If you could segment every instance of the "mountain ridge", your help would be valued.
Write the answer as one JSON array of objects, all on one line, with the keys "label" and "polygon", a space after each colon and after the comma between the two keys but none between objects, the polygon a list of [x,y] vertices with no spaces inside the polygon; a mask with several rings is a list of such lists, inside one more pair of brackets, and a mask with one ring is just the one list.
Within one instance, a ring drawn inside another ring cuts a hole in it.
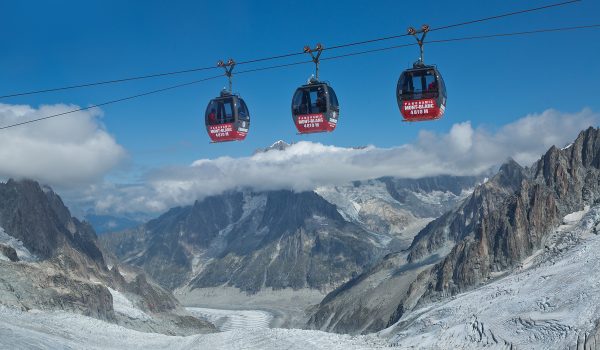
[{"label": "mountain ridge", "polygon": [[[409,311],[435,301],[467,291],[488,281],[493,275],[514,269],[537,249],[541,248],[548,235],[560,222],[563,215],[583,209],[586,205],[594,204],[600,197],[600,130],[589,128],[580,133],[572,145],[561,150],[553,146],[531,167],[525,168],[510,159],[501,167],[497,175],[475,189],[463,203],[430,223],[416,235],[410,247],[406,252],[388,260],[387,267],[385,260],[373,270],[351,282],[353,285],[324,300],[308,322],[309,327],[339,332],[373,332],[393,324]],[[362,297],[362,305],[368,305],[367,293],[375,295],[394,285],[398,291],[388,295],[386,301],[370,310],[357,310],[352,305]],[[377,277],[380,270],[392,275],[382,279]],[[414,264],[418,267],[407,272],[401,268]],[[361,313],[369,316],[361,317]]]},{"label": "mountain ridge", "polygon": [[285,190],[259,192],[243,191],[230,191],[220,195],[208,197],[189,206],[173,208],[160,217],[136,229],[102,236],[101,241],[123,261],[143,268],[164,286],[173,289],[187,285],[191,288],[209,288],[227,285],[252,293],[262,289],[308,288],[329,291],[358,273],[395,247],[405,247],[407,239],[412,239],[412,232],[436,215],[459,202],[482,177],[440,177],[439,179],[405,180],[386,178],[380,180],[358,181],[345,186],[321,188],[314,191],[296,192]]},{"label": "mountain ridge", "polygon": [[[73,217],[58,195],[47,186],[40,186],[36,181],[24,179],[18,181],[11,179],[4,183],[0,183],[0,280],[0,306],[25,310],[60,310],[92,317],[142,331],[153,331],[174,334],[192,334],[196,332],[214,331],[214,326],[207,322],[193,318],[185,312],[173,295],[146,278],[143,273],[135,272],[122,264],[109,266],[110,256],[106,255],[97,243],[97,236],[90,225]],[[127,314],[131,309],[137,309],[135,316]],[[128,272],[124,275],[120,272],[124,270]],[[127,304],[126,308],[121,307],[123,303]]]}]

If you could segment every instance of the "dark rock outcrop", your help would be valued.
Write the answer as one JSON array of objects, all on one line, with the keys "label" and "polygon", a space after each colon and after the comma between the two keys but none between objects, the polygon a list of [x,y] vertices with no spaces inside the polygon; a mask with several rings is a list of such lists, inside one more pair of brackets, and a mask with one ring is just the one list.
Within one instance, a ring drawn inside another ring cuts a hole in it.
[{"label": "dark rock outcrop", "polygon": [[59,196],[47,187],[43,188],[35,181],[27,180],[16,181],[11,179],[5,184],[0,183],[0,225],[7,233],[23,242],[24,246],[37,256],[43,259],[55,258],[58,254],[63,254],[74,251],[79,253],[91,264],[101,270],[105,265],[103,255],[96,243],[96,236],[91,226],[72,217]]},{"label": "dark rock outcrop", "polygon": [[15,262],[19,261],[19,259],[16,250],[12,247],[2,244],[0,244],[0,254],[1,254],[8,258],[10,261]]},{"label": "dark rock outcrop", "polygon": [[241,193],[234,193],[221,196],[209,197],[202,201],[197,201],[191,206],[174,208],[159,217],[135,229],[103,236],[102,240],[109,250],[126,263],[143,268],[150,275],[162,285],[168,288],[173,288],[181,285],[189,279],[189,274],[192,270],[192,251],[188,248],[193,247],[201,249],[208,249],[221,230],[240,219],[242,212],[243,198]]},{"label": "dark rock outcrop", "polygon": [[156,313],[159,312],[165,312],[177,309],[178,303],[174,297],[168,292],[148,282],[144,274],[138,274],[132,282],[126,284],[126,288],[128,291],[141,297],[142,307],[145,310]]}]

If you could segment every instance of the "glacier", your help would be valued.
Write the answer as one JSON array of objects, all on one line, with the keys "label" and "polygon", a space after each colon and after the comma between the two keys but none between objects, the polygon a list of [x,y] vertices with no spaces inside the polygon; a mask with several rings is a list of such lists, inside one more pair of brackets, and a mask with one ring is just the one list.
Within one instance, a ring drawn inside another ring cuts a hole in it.
[{"label": "glacier", "polygon": [[515,270],[483,286],[448,299],[431,304],[407,314],[393,326],[379,333],[389,339],[391,344],[402,348],[419,349],[475,349],[483,346],[502,349],[519,348],[548,349],[562,349],[575,348],[582,338],[594,337],[600,312],[600,241],[600,237],[595,233],[600,222],[600,205],[565,216],[562,224],[549,237],[545,247],[527,259]]}]

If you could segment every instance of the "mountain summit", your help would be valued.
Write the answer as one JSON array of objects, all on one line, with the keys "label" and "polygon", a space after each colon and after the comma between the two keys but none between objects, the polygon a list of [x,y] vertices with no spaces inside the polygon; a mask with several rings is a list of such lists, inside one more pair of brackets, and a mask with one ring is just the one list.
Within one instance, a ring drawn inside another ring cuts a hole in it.
[{"label": "mountain summit", "polygon": [[260,148],[255,151],[254,154],[263,153],[268,152],[274,150],[282,151],[285,150],[292,145],[282,140],[277,141],[271,145],[265,148]]}]

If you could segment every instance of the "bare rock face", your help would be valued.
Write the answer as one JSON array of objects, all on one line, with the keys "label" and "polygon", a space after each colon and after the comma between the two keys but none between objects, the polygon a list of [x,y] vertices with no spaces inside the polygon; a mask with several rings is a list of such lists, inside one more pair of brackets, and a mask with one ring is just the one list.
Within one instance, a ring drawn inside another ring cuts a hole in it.
[{"label": "bare rock face", "polygon": [[[30,180],[10,181],[0,185],[0,232],[7,244],[0,244],[0,254],[8,259],[0,259],[0,305],[27,310],[37,309],[46,310],[61,310],[80,314],[116,323],[138,330],[186,335],[217,330],[210,323],[200,320],[194,321],[180,306],[171,293],[146,279],[143,273],[134,274],[133,280],[126,280],[116,266],[109,270],[105,262],[105,256],[98,244],[96,235],[91,226],[72,217],[60,198],[50,189]],[[113,293],[122,293],[137,308],[152,315],[144,319],[131,319],[116,312],[113,303]],[[21,262],[15,248],[29,257]]]},{"label": "bare rock face", "polygon": [[10,261],[15,262],[19,261],[19,259],[16,250],[12,247],[2,244],[0,244],[0,253],[10,260]]},{"label": "bare rock face", "polygon": [[187,282],[192,271],[192,257],[196,251],[208,249],[221,230],[241,219],[243,200],[241,192],[221,196],[209,197],[201,201],[197,201],[191,206],[173,208],[159,217],[137,228],[114,234],[109,234],[102,237],[103,244],[123,262],[140,267],[163,286],[169,288],[175,288]]},{"label": "bare rock face", "polygon": [[506,199],[502,208],[492,212],[482,218],[479,224],[475,226],[475,232],[464,239],[457,244],[443,262],[435,267],[432,272],[436,277],[436,282],[434,290],[454,294],[486,281],[491,272],[504,270],[510,268],[531,254],[533,250],[539,248],[545,234],[558,223],[559,216],[555,200],[550,191],[540,184],[531,185],[524,181],[518,194]]},{"label": "bare rock face", "polygon": [[55,265],[48,262],[44,262],[37,264],[9,263],[0,261],[0,294],[2,298],[0,304],[25,310],[37,309],[46,310],[62,310],[76,313],[108,321],[115,321],[115,316],[113,308],[113,300],[110,292],[105,286],[70,276]]},{"label": "bare rock face", "polygon": [[0,184],[0,226],[8,233],[19,240],[34,254],[43,259],[48,259],[67,252],[76,252],[97,268],[101,269],[105,266],[103,256],[96,242],[96,236],[91,226],[72,217],[58,195],[48,188],[42,188],[37,182],[29,180],[16,181],[11,179],[6,184]]},{"label": "bare rock face", "polygon": [[192,288],[214,287],[226,284],[250,293],[256,292],[263,288],[281,289],[286,288],[306,288],[323,289],[338,285],[360,271],[382,253],[382,247],[372,244],[373,236],[356,224],[345,221],[335,206],[313,192],[271,191],[263,193],[249,193],[235,192],[207,198],[187,207],[172,209],[162,216],[133,231],[106,235],[101,240],[124,262],[140,267],[165,287],[174,288],[187,284]]},{"label": "bare rock face", "polygon": [[501,167],[498,173],[489,181],[476,188],[472,194],[457,208],[448,212],[428,225],[418,233],[410,247],[409,261],[414,262],[434,252],[450,242],[457,242],[475,231],[477,223],[481,221],[481,218],[497,210],[499,205],[516,191],[524,178],[524,169],[517,163],[511,159]]},{"label": "bare rock face", "polygon": [[190,284],[197,287],[206,286],[211,287],[221,285],[226,281],[232,285],[247,291],[254,292],[264,287],[276,289],[290,288],[297,289],[304,288],[323,289],[337,284],[350,278],[352,274],[361,271],[363,267],[371,263],[378,253],[378,248],[367,241],[369,235],[359,227],[344,220],[335,207],[313,192],[295,193],[287,191],[275,191],[267,194],[266,202],[256,226],[249,223],[244,231],[235,230],[227,239],[229,243],[218,262],[209,264]]},{"label": "bare rock face", "polygon": [[82,281],[77,279],[70,278],[67,276],[59,273],[47,277],[45,283],[40,284],[42,288],[55,291],[50,298],[47,305],[51,310],[58,306],[65,311],[73,311],[89,316],[110,321],[114,321],[115,317],[114,312],[112,295],[105,286]]},{"label": "bare rock face", "polygon": [[164,312],[173,310],[177,308],[178,304],[175,298],[168,292],[160,288],[149,283],[144,274],[139,274],[133,281],[126,285],[126,289],[131,292],[142,297],[143,308],[151,312]]},{"label": "bare rock face", "polygon": [[600,323],[597,322],[596,326],[591,331],[587,332],[582,332],[578,335],[576,343],[569,347],[569,350],[596,350],[600,349]]}]

